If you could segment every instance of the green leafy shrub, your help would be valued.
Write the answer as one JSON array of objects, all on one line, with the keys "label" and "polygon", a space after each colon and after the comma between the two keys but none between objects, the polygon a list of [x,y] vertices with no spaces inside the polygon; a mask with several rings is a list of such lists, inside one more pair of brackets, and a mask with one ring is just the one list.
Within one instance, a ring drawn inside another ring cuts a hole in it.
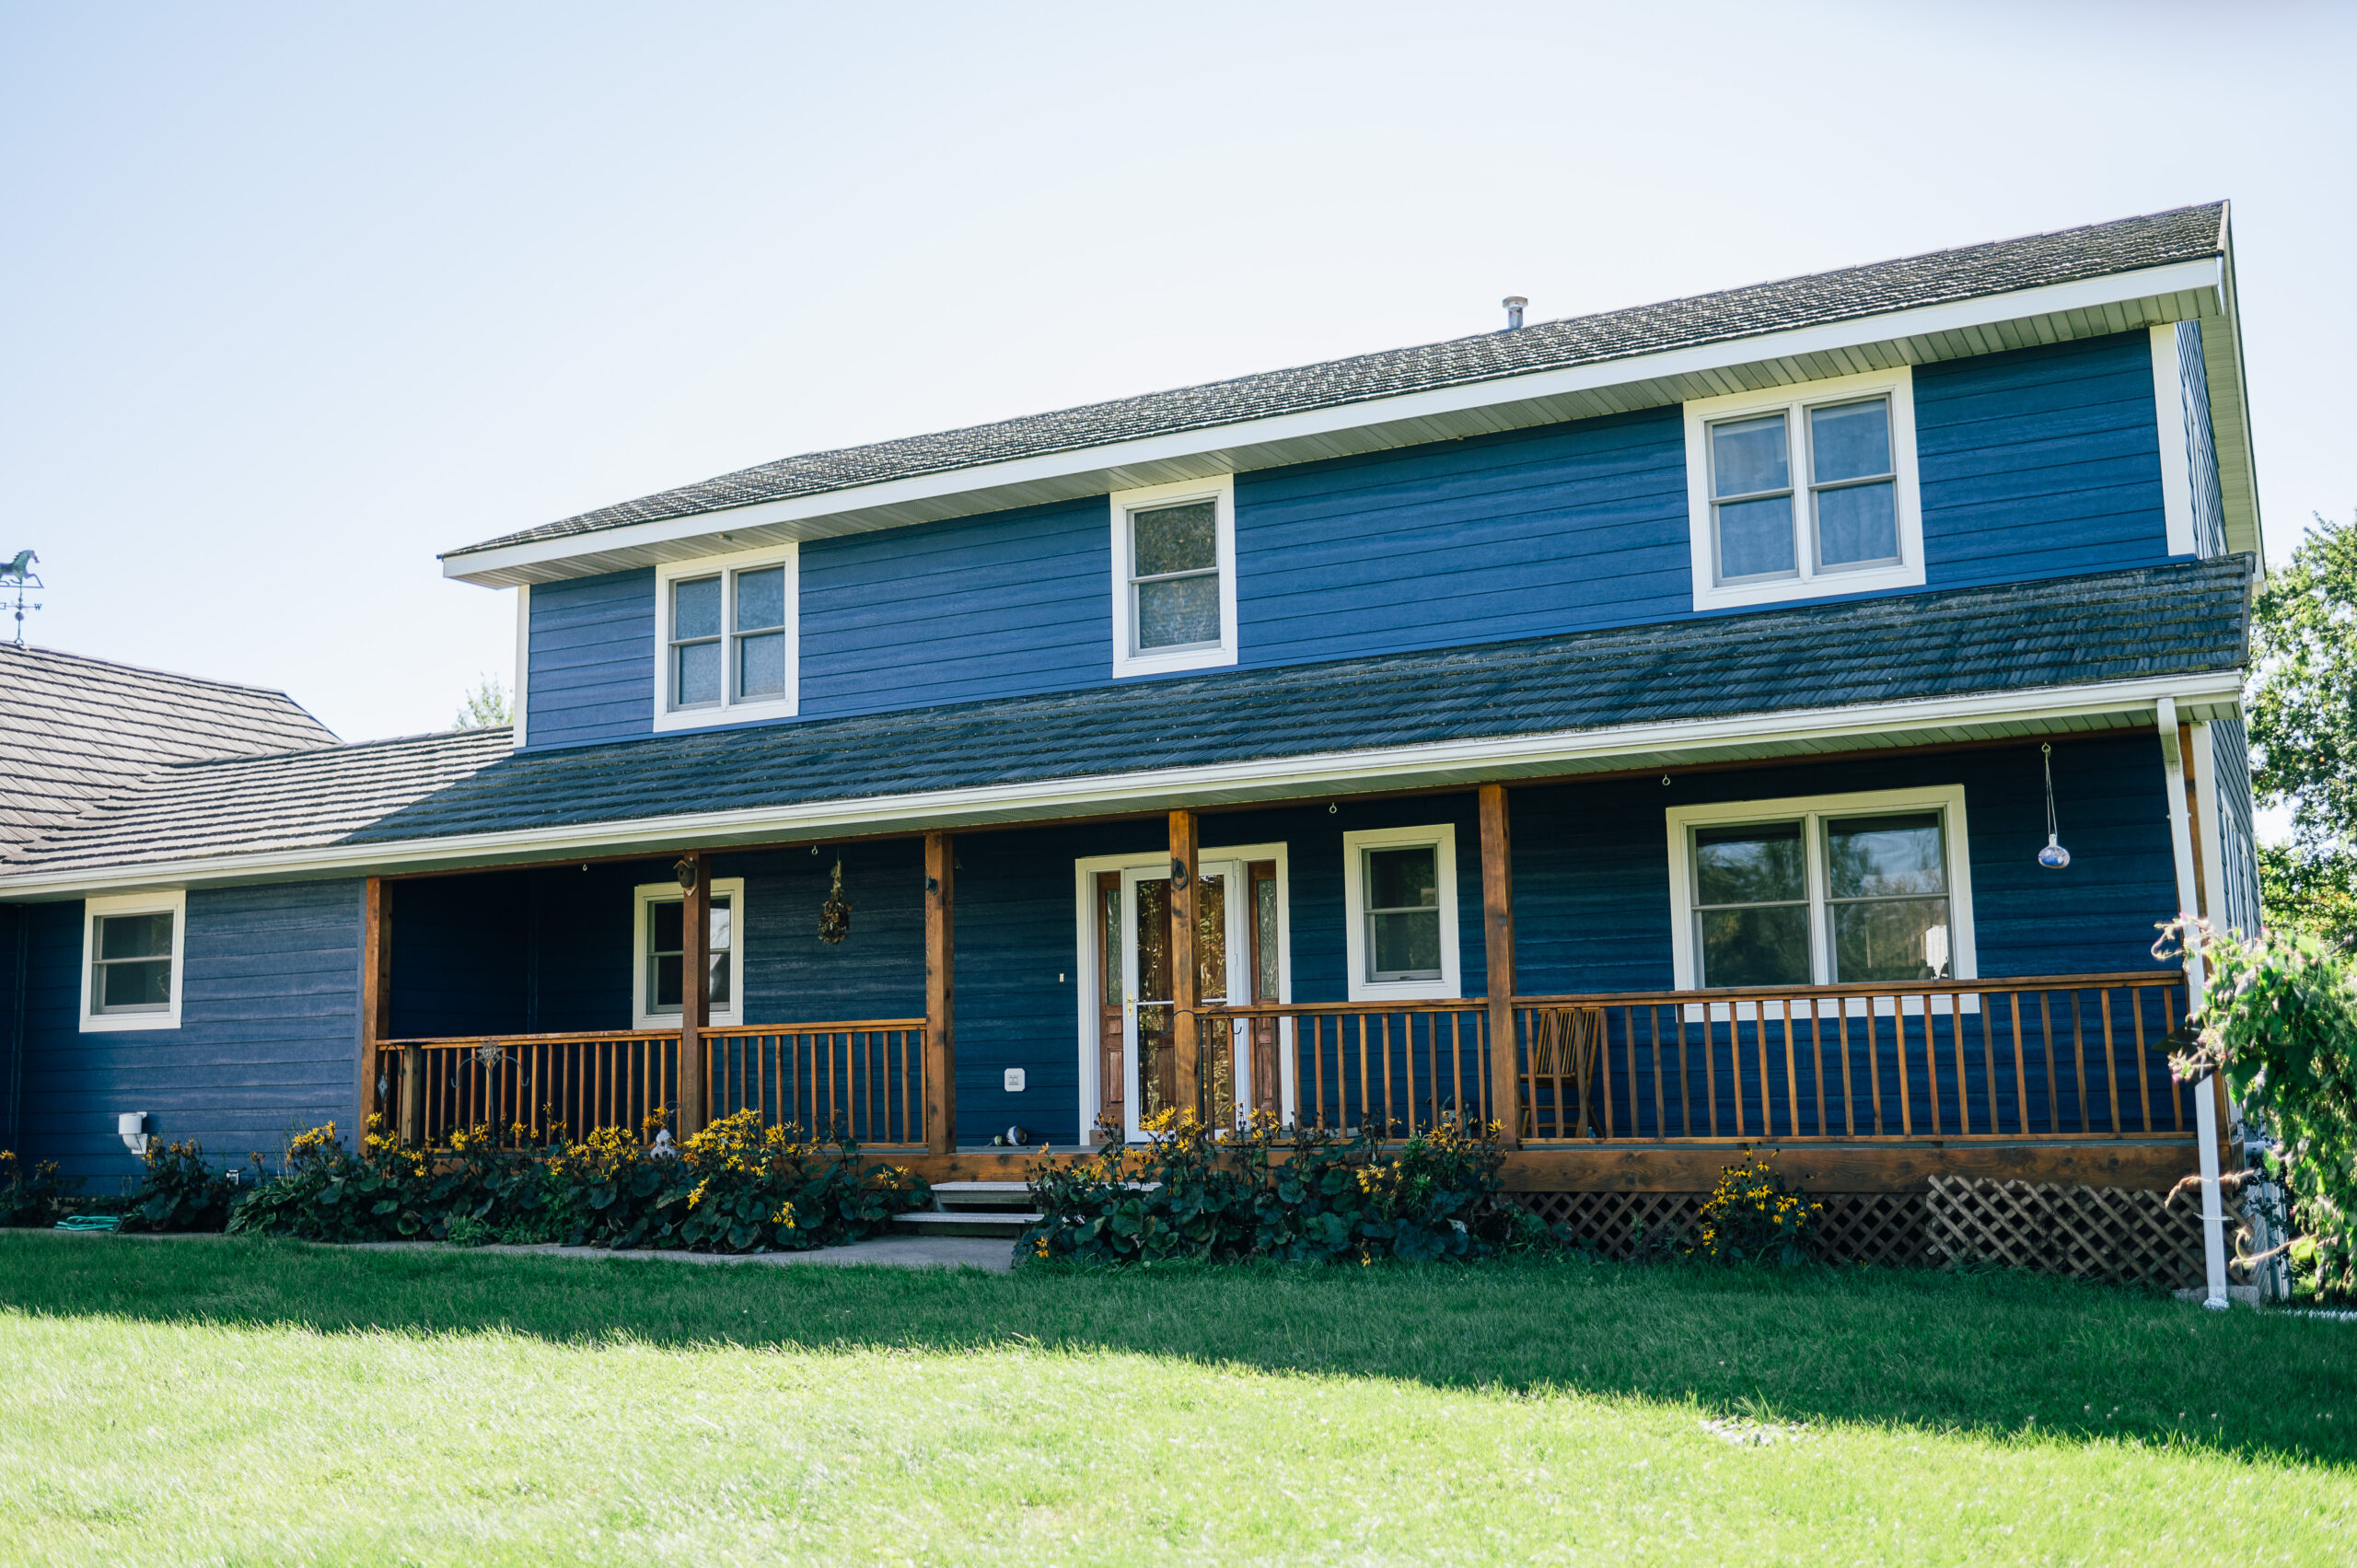
[{"label": "green leafy shrub", "polygon": [[665,1119],[656,1115],[638,1133],[609,1126],[575,1141],[561,1131],[536,1145],[524,1129],[479,1127],[453,1135],[448,1152],[432,1154],[400,1146],[373,1130],[357,1153],[344,1146],[331,1123],[292,1141],[282,1175],[241,1202],[229,1226],[233,1231],[290,1235],[314,1240],[446,1239],[461,1244],[564,1242],[575,1245],[726,1251],[799,1250],[856,1240],[887,1228],[893,1215],[931,1201],[923,1179],[891,1166],[862,1167],[853,1144],[807,1142],[793,1128],[766,1128],[750,1109],[714,1122],[666,1158],[642,1142]]},{"label": "green leafy shrub", "polygon": [[2247,937],[2198,925],[2165,927],[2155,955],[2174,957],[2177,944],[2188,943],[2207,961],[2209,975],[2195,1049],[2170,1058],[2179,1081],[2194,1082],[2221,1072],[2240,1105],[2264,1123],[2277,1143],[2267,1156],[2268,1173],[2289,1191],[2294,1239],[2287,1245],[2298,1292],[2346,1297],[2357,1295],[2357,959],[2305,932]]},{"label": "green leafy shrub", "polygon": [[127,1231],[168,1232],[217,1232],[225,1229],[240,1189],[226,1169],[216,1169],[206,1161],[201,1144],[193,1140],[173,1144],[151,1138],[144,1154],[145,1169],[141,1184],[132,1194],[119,1228]]},{"label": "green leafy shrub", "polygon": [[1772,1262],[1790,1267],[1810,1261],[1808,1243],[1824,1206],[1789,1190],[1769,1158],[1748,1155],[1740,1164],[1724,1167],[1713,1190],[1702,1204],[1689,1254],[1716,1262],[1754,1264]]},{"label": "green leafy shrub", "polygon": [[63,1216],[84,1184],[80,1178],[60,1178],[55,1161],[43,1161],[27,1167],[12,1151],[0,1151],[0,1227],[41,1227],[54,1225]]},{"label": "green leafy shrub", "polygon": [[1030,1260],[1122,1264],[1191,1259],[1220,1263],[1263,1257],[1291,1261],[1433,1260],[1482,1257],[1531,1241],[1527,1215],[1496,1201],[1503,1158],[1494,1137],[1444,1127],[1389,1148],[1366,1131],[1347,1142],[1315,1129],[1283,1130],[1264,1115],[1234,1135],[1215,1136],[1191,1115],[1166,1115],[1150,1123],[1144,1147],[1127,1147],[1109,1125],[1096,1155],[1060,1165],[1044,1162],[1030,1173],[1030,1194],[1041,1219],[1023,1234],[1017,1255]]}]

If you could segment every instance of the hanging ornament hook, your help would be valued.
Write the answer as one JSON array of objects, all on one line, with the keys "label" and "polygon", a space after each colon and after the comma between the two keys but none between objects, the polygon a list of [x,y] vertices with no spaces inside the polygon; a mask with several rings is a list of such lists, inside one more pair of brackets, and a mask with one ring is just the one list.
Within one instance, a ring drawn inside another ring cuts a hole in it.
[{"label": "hanging ornament hook", "polygon": [[2051,869],[2065,868],[2071,862],[2070,851],[2060,845],[2051,775],[2051,743],[2040,743],[2044,772],[2046,822],[2049,831],[2048,844],[2038,852],[2038,860],[2040,865]]}]

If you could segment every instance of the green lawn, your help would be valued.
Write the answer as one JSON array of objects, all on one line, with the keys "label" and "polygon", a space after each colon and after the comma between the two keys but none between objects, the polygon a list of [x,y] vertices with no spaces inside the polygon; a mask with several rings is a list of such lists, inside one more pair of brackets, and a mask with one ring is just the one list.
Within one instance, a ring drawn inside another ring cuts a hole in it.
[{"label": "green lawn", "polygon": [[2134,1294],[2012,1276],[1733,1274],[1588,1265],[1011,1276],[343,1250],[257,1241],[161,1240],[0,1232],[0,1556],[12,1562],[2357,1562],[2357,1324],[2221,1314]]}]

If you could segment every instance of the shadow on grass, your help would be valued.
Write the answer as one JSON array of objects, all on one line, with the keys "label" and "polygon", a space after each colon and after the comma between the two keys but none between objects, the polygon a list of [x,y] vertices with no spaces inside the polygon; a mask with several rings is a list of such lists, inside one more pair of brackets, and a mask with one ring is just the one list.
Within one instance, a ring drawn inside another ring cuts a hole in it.
[{"label": "shadow on grass", "polygon": [[581,1260],[435,1251],[366,1251],[244,1239],[162,1240],[0,1232],[0,1307],[60,1316],[436,1334],[499,1330],[577,1345],[623,1339],[660,1345],[983,1350],[1015,1343],[1525,1394],[1573,1391],[1696,1402],[1717,1412],[1907,1425],[2014,1439],[2038,1436],[2183,1445],[2258,1458],[2357,1464],[2357,1324],[2213,1313],[2164,1296],[2026,1275],[1817,1270],[1780,1272],[1608,1265],[1572,1258],[1528,1264],[1405,1268],[1186,1267],[1081,1273],[947,1272],[833,1267],[700,1266],[638,1258]]}]

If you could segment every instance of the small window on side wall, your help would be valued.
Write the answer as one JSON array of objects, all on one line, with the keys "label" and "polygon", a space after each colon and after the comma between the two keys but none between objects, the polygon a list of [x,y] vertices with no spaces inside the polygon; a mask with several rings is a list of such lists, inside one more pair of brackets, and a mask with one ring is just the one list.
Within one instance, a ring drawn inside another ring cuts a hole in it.
[{"label": "small window on side wall", "polygon": [[663,730],[794,714],[797,706],[797,550],[791,545],[658,567],[658,643],[655,727]]},{"label": "small window on side wall", "polygon": [[1343,838],[1350,999],[1455,997],[1461,994],[1453,825],[1443,825],[1345,832]]},{"label": "small window on side wall", "polygon": [[1235,664],[1237,647],[1233,477],[1218,478],[1118,493],[1110,496],[1112,532],[1113,673],[1117,678]]},{"label": "small window on side wall", "polygon": [[1904,369],[1687,403],[1686,416],[1694,602],[1701,610],[1922,585],[1925,579],[1915,459],[1910,371]]},{"label": "small window on side wall", "polygon": [[186,895],[176,891],[93,899],[86,902],[83,978],[80,1001],[80,1028],[85,1031],[176,1028],[180,1025]]}]

